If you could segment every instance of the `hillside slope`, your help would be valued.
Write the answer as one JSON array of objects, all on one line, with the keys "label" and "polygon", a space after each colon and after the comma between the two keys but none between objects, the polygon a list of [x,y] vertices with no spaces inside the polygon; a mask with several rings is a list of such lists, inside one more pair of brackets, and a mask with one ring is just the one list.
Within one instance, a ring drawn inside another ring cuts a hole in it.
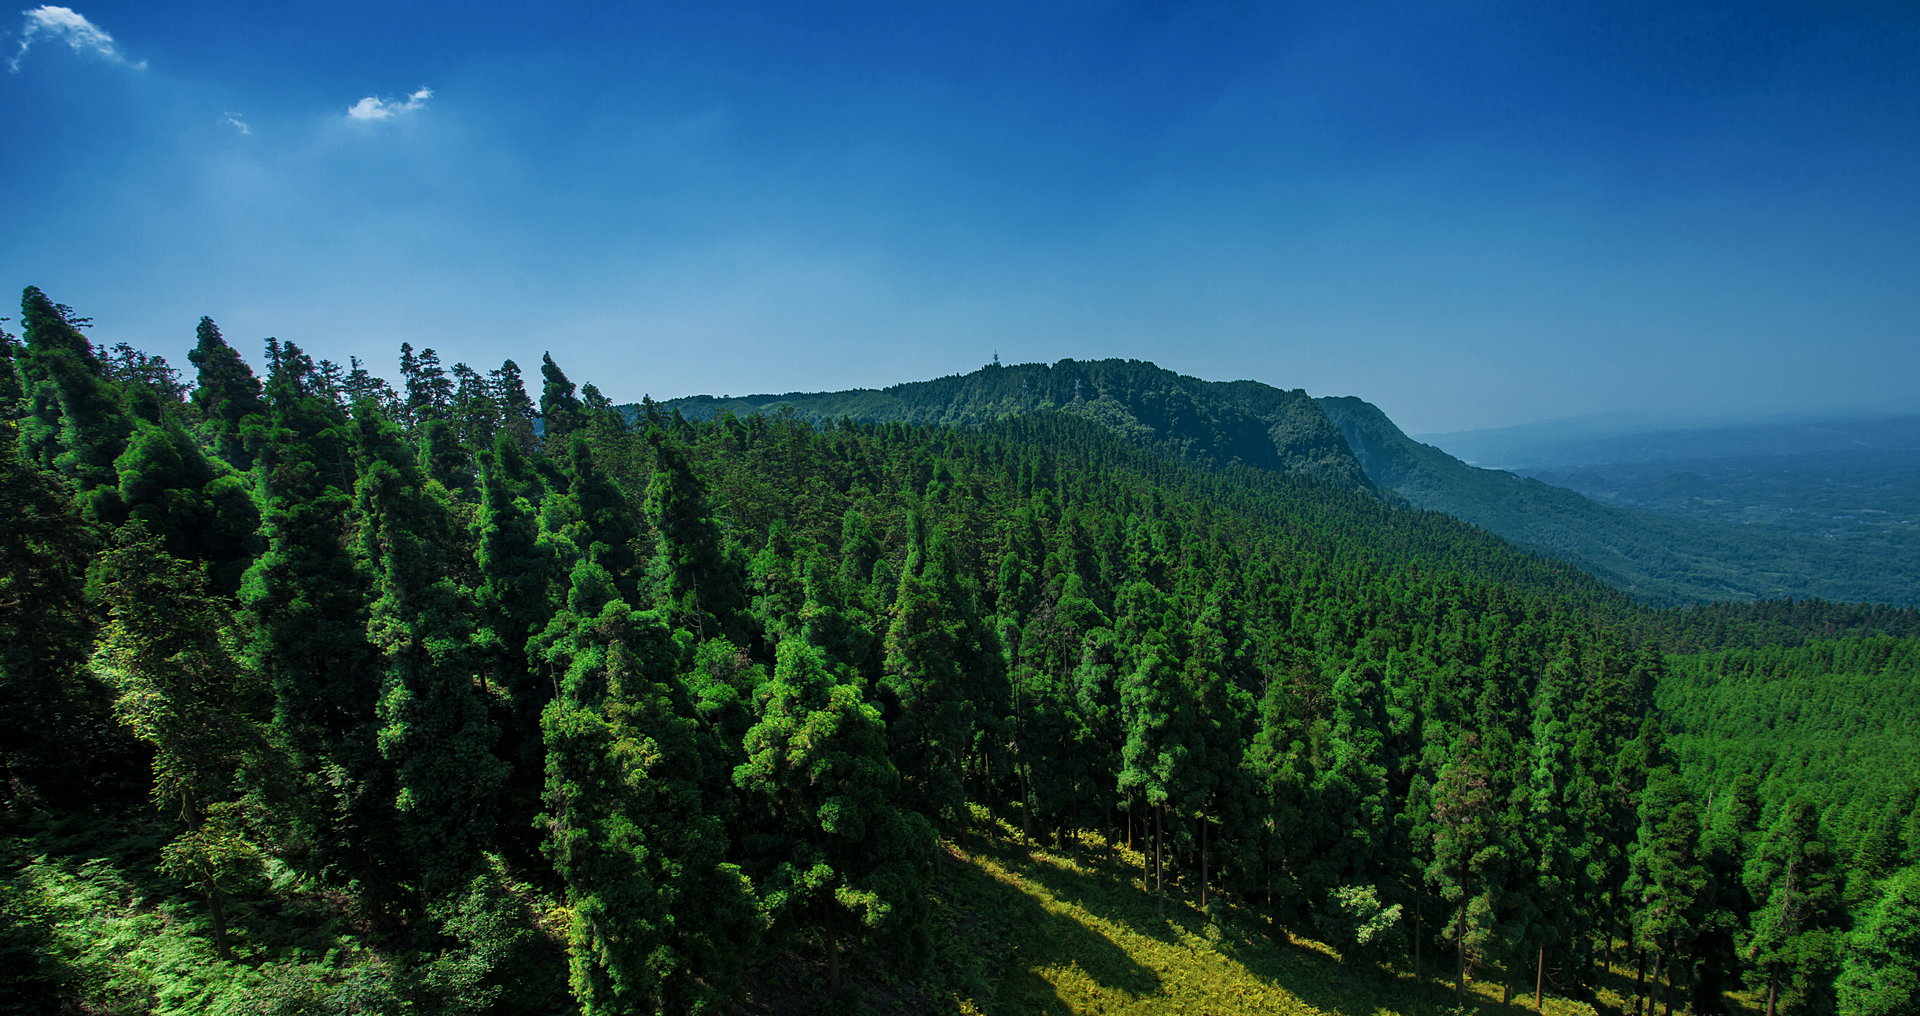
[{"label": "hillside slope", "polygon": [[851,420],[950,425],[977,425],[1010,416],[1055,410],[1105,423],[1139,445],[1204,466],[1217,467],[1234,463],[1317,478],[1339,486],[1368,490],[1370,483],[1338,430],[1305,391],[1280,389],[1254,381],[1210,382],[1174,373],[1141,360],[1061,361],[1054,364],[990,365],[976,372],[870,390],[716,398],[698,395],[661,404],[699,421],[730,412],[739,416],[788,410],[809,421]]}]

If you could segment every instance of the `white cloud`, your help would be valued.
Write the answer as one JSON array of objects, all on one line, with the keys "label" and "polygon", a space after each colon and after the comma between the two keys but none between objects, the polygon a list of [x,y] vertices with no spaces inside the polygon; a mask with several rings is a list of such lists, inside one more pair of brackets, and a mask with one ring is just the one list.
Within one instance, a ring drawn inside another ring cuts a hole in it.
[{"label": "white cloud", "polygon": [[23,12],[25,23],[22,29],[18,48],[8,62],[11,72],[18,72],[21,64],[37,37],[43,34],[52,39],[62,39],[76,52],[91,52],[111,62],[139,70],[147,66],[145,60],[135,63],[127,59],[118,49],[111,35],[89,21],[86,17],[67,7],[45,5]]},{"label": "white cloud", "polygon": [[224,112],[221,122],[232,127],[241,135],[251,135],[252,131],[250,127],[242,118],[242,114],[234,112]]},{"label": "white cloud", "polygon": [[371,96],[362,98],[347,111],[347,117],[357,120],[385,120],[421,109],[434,94],[430,88],[422,87],[409,95],[404,102],[383,99]]}]

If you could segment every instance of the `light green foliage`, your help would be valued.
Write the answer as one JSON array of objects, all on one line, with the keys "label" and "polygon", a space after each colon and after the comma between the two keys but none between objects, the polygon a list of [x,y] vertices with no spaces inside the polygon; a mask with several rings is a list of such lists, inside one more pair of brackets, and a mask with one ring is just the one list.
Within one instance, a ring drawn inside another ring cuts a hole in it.
[{"label": "light green foliage", "polygon": [[1908,867],[1887,880],[1879,899],[1846,941],[1844,966],[1837,983],[1840,1008],[1850,1016],[1913,1016],[1920,1013],[1920,868]]},{"label": "light green foliage", "polygon": [[746,761],[734,770],[733,782],[750,795],[752,811],[764,813],[764,825],[755,839],[756,875],[765,908],[775,929],[786,934],[821,933],[830,949],[887,936],[899,942],[924,933],[923,885],[933,856],[933,835],[924,817],[893,804],[901,781],[887,757],[887,741],[877,708],[865,702],[860,681],[832,675],[819,650],[796,637],[780,643],[774,677],[764,689],[760,720],[745,734]]},{"label": "light green foliage", "polygon": [[661,617],[613,600],[578,626],[553,652],[570,658],[560,696],[547,705],[541,722],[547,748],[547,851],[567,891],[572,993],[588,1015],[658,1008],[699,1011],[724,1005],[743,958],[737,944],[753,926],[752,891],[738,868],[725,860],[727,838],[714,794],[726,782],[675,677],[678,655]]}]

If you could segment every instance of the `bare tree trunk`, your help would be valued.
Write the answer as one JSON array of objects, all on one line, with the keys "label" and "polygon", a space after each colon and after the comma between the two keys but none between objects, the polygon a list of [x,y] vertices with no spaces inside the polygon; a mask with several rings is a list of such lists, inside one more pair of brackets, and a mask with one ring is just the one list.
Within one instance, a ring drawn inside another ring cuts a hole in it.
[{"label": "bare tree trunk", "polygon": [[1652,975],[1648,984],[1647,1016],[1655,1016],[1659,1005],[1661,992],[1661,978],[1663,967],[1667,959],[1664,953],[1656,952],[1654,959]]},{"label": "bare tree trunk", "polygon": [[1543,946],[1538,950],[1536,976],[1536,1011],[1543,1014],[1544,952]]},{"label": "bare tree trunk", "polygon": [[1200,870],[1201,878],[1200,887],[1201,905],[1203,912],[1207,910],[1209,904],[1208,887],[1209,883],[1208,874],[1208,863],[1207,840],[1208,821],[1203,816],[1200,821]]},{"label": "bare tree trunk", "polygon": [[1032,849],[1030,832],[1030,815],[1032,808],[1032,800],[1027,771],[1025,766],[1019,767],[1022,795],[1021,809],[1022,829],[1022,844],[1024,848]]},{"label": "bare tree trunk", "polygon": [[1765,1012],[1765,1016],[1775,1016],[1776,1012],[1777,988],[1777,978],[1770,978],[1768,985],[1768,992]]},{"label": "bare tree trunk", "polygon": [[1634,1001],[1633,1010],[1634,1016],[1640,1016],[1644,999],[1645,951],[1641,950],[1636,953],[1635,960],[1635,970]]},{"label": "bare tree trunk", "polygon": [[1414,923],[1414,938],[1413,971],[1417,982],[1423,976],[1421,959],[1424,934],[1417,908]]},{"label": "bare tree trunk", "polygon": [[1457,967],[1456,988],[1456,1004],[1463,999],[1467,963],[1464,939],[1466,904],[1463,896],[1456,918]]},{"label": "bare tree trunk", "polygon": [[825,929],[826,947],[829,965],[830,985],[830,992],[837,995],[840,989],[840,963],[837,945],[837,937],[833,928],[830,923]]},{"label": "bare tree trunk", "polygon": [[1162,858],[1162,848],[1164,836],[1163,814],[1164,806],[1155,810],[1154,817],[1154,890],[1156,897],[1156,910],[1163,910],[1164,906],[1163,890],[1164,886],[1164,872]]}]

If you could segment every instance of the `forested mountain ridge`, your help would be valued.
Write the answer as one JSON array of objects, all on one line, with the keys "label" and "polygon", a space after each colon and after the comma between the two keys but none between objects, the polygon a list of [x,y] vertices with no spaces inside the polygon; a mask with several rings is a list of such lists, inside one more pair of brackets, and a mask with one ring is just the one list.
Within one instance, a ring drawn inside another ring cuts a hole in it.
[{"label": "forested mountain ridge", "polygon": [[1172,372],[1143,361],[1118,359],[1001,366],[997,362],[975,372],[874,390],[719,398],[698,395],[661,404],[692,419],[710,419],[725,411],[741,416],[790,409],[803,419],[828,423],[843,417],[858,421],[974,425],[1014,415],[1053,411],[1099,421],[1140,445],[1210,467],[1233,463],[1311,477],[1364,490],[1371,485],[1339,433],[1304,391],[1280,389],[1254,381],[1210,382]]},{"label": "forested mountain ridge", "polygon": [[[942,931],[979,918],[953,908],[975,842],[1041,839],[1130,876],[1196,934],[1189,950],[1262,957],[1312,936],[1390,999],[1412,974],[1405,1012],[1436,1012],[1434,981],[1457,1002],[1534,989],[1552,1006],[1675,1003],[1713,1012],[1731,990],[1803,1011],[1866,1006],[1917,965],[1901,950],[1920,851],[1920,792],[1889,779],[1893,835],[1865,836],[1779,784],[1735,810],[1717,772],[1674,757],[1657,699],[1670,667],[1656,640],[1724,653],[1745,638],[1913,628],[1912,614],[1812,604],[1652,613],[1565,564],[1529,555],[1450,517],[1402,508],[1351,482],[1227,461],[1198,466],[1069,412],[1025,412],[967,427],[751,415],[692,420],[653,405],[633,419],[545,358],[535,399],[513,360],[485,373],[403,345],[400,388],[269,340],[261,379],[207,318],[196,331],[191,386],[158,357],[90,341],[74,313],[31,288],[23,295],[24,344],[0,334],[0,491],[11,526],[0,532],[0,694],[20,708],[0,730],[0,998],[26,1011],[231,1013],[728,1011],[741,1006],[991,1013],[1082,974],[1059,955],[954,956]],[[1108,953],[1102,989],[1147,1012],[1177,993]],[[1276,1012],[1303,1010],[1284,983],[1261,985]],[[1050,937],[1088,927],[1034,908]],[[1887,656],[1837,654],[1821,665],[1866,667]]]},{"label": "forested mountain ridge", "polygon": [[[1060,412],[1104,424],[1138,445],[1209,469],[1231,465],[1315,477],[1339,486],[1381,491],[1484,528],[1528,550],[1574,563],[1644,602],[1657,605],[1816,596],[1835,601],[1915,604],[1920,592],[1897,564],[1912,555],[1888,557],[1880,541],[1833,541],[1818,534],[1735,527],[1713,520],[1647,511],[1630,505],[1602,503],[1573,490],[1465,464],[1442,450],[1411,440],[1376,407],[1355,397],[1314,397],[1253,381],[1207,382],[1135,360],[1064,361],[1054,364],[991,365],[971,373],[868,390],[731,397],[691,396],[659,404],[692,419],[784,412],[818,423],[841,419],[974,426],[1015,415]],[[1886,538],[1908,541],[1906,532],[1887,532]],[[622,407],[632,419],[641,407]]]}]

